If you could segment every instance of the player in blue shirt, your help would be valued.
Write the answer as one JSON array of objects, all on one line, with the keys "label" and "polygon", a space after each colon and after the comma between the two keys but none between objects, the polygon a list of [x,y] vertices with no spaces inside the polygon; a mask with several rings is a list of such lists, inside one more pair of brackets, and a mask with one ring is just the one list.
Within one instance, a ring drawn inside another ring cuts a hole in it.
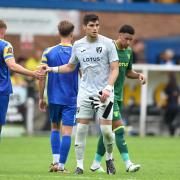
[{"label": "player in blue shirt", "polygon": [[[70,148],[71,142],[71,136],[73,127],[76,121],[75,117],[76,111],[76,102],[78,90],[78,71],[79,67],[77,66],[74,72],[65,74],[49,73],[48,76],[47,87],[48,103],[48,107],[50,116],[51,124],[51,146],[53,158],[53,162],[50,167],[49,172],[54,172],[58,171],[66,173],[68,172],[64,167],[67,159]],[[58,30],[61,38],[61,42],[57,45],[46,49],[45,50],[42,56],[42,64],[46,64],[50,67],[58,66],[63,65],[68,63],[71,56],[72,47],[71,43],[73,38],[74,25],[67,21],[61,21],[58,26]],[[39,102],[39,109],[42,111],[46,111],[46,102],[44,99],[45,80],[39,82],[39,89],[40,93]],[[60,140],[60,134],[62,134],[62,140]],[[62,125],[61,132],[60,131],[60,127],[61,123]]]},{"label": "player in blue shirt", "polygon": [[12,92],[12,86],[10,78],[10,70],[11,70],[17,73],[38,78],[44,78],[44,75],[37,70],[35,71],[31,71],[24,68],[18,64],[16,64],[14,56],[13,49],[12,45],[7,41],[4,40],[5,32],[6,34],[7,27],[6,23],[2,20],[0,20],[0,136],[1,134],[1,130],[3,125],[5,125],[5,120],[8,106],[9,100],[9,96]]}]

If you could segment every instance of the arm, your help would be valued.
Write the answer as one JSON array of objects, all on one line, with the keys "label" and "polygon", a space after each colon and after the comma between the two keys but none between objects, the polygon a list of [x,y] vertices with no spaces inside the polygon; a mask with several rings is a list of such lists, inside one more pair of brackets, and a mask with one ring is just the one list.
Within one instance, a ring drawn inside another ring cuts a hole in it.
[{"label": "arm", "polygon": [[109,77],[108,82],[109,85],[114,86],[114,84],[118,76],[119,72],[119,64],[118,63],[120,62],[117,61],[115,61],[111,63],[110,66],[110,73]]},{"label": "arm", "polygon": [[39,83],[39,110],[43,112],[47,111],[46,110],[47,104],[46,106],[46,101],[44,100],[44,96],[45,82],[47,81],[43,80],[40,80]]},{"label": "arm", "polygon": [[110,66],[110,73],[108,81],[108,85],[104,88],[106,89],[103,89],[101,99],[102,103],[103,102],[109,97],[111,92],[112,92],[114,84],[118,76],[119,72],[119,66],[118,61],[115,61],[111,63]]},{"label": "arm", "polygon": [[40,79],[44,78],[45,75],[44,75],[38,71],[37,70],[35,71],[31,71],[27,69],[16,63],[14,58],[12,58],[7,60],[6,59],[6,63],[10,70],[14,71],[14,72],[28,76],[34,77]]},{"label": "arm", "polygon": [[52,67],[48,67],[48,65],[46,69],[47,72],[62,73],[68,73],[74,71],[74,70],[76,66],[77,65],[69,63],[61,66]]},{"label": "arm", "polygon": [[140,84],[145,84],[146,83],[146,79],[144,75],[142,73],[138,73],[135,71],[131,69],[132,70],[127,70],[126,73],[126,77],[130,78],[131,79],[140,79],[138,80],[142,83]]}]

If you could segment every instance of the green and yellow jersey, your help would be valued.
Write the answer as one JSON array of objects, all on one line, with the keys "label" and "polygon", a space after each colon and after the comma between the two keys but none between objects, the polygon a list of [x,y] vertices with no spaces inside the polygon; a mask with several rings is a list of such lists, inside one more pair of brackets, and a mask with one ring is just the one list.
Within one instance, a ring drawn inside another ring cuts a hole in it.
[{"label": "green and yellow jersey", "polygon": [[123,101],[123,87],[126,74],[127,69],[128,70],[131,70],[132,68],[132,64],[133,56],[132,49],[129,47],[125,49],[122,50],[118,48],[117,43],[116,45],[116,41],[115,43],[118,55],[119,61],[119,75],[116,81],[114,86],[115,96],[115,100],[119,101]]}]

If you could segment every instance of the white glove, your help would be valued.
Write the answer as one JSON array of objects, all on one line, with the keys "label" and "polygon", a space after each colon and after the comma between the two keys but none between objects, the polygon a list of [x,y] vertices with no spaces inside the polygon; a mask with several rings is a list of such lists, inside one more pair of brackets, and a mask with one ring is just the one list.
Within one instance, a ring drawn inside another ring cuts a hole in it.
[{"label": "white glove", "polygon": [[113,107],[114,96],[111,96],[107,98],[105,102],[101,102],[100,98],[102,93],[103,92],[99,92],[99,96],[97,97],[89,97],[89,98],[92,102],[91,101],[92,108],[97,110],[99,107],[104,107],[102,106],[106,107],[104,112],[102,116],[103,118],[107,118]]}]

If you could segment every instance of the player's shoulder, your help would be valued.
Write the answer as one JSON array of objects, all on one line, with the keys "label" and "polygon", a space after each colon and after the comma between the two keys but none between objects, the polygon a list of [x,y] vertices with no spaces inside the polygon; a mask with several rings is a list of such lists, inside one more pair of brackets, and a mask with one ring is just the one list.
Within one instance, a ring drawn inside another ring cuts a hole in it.
[{"label": "player's shoulder", "polygon": [[113,43],[113,40],[112,39],[105,36],[99,34],[98,36],[99,40],[100,41],[104,43]]},{"label": "player's shoulder", "polygon": [[3,39],[0,39],[0,45],[6,47],[6,46],[11,47],[12,47],[11,43]]},{"label": "player's shoulder", "polygon": [[86,37],[84,37],[80,39],[75,41],[73,45],[74,46],[79,46],[83,44],[87,43]]},{"label": "player's shoulder", "polygon": [[57,45],[45,48],[43,52],[43,54],[47,54],[51,52],[53,51],[51,50],[55,50],[59,45],[58,43]]}]

